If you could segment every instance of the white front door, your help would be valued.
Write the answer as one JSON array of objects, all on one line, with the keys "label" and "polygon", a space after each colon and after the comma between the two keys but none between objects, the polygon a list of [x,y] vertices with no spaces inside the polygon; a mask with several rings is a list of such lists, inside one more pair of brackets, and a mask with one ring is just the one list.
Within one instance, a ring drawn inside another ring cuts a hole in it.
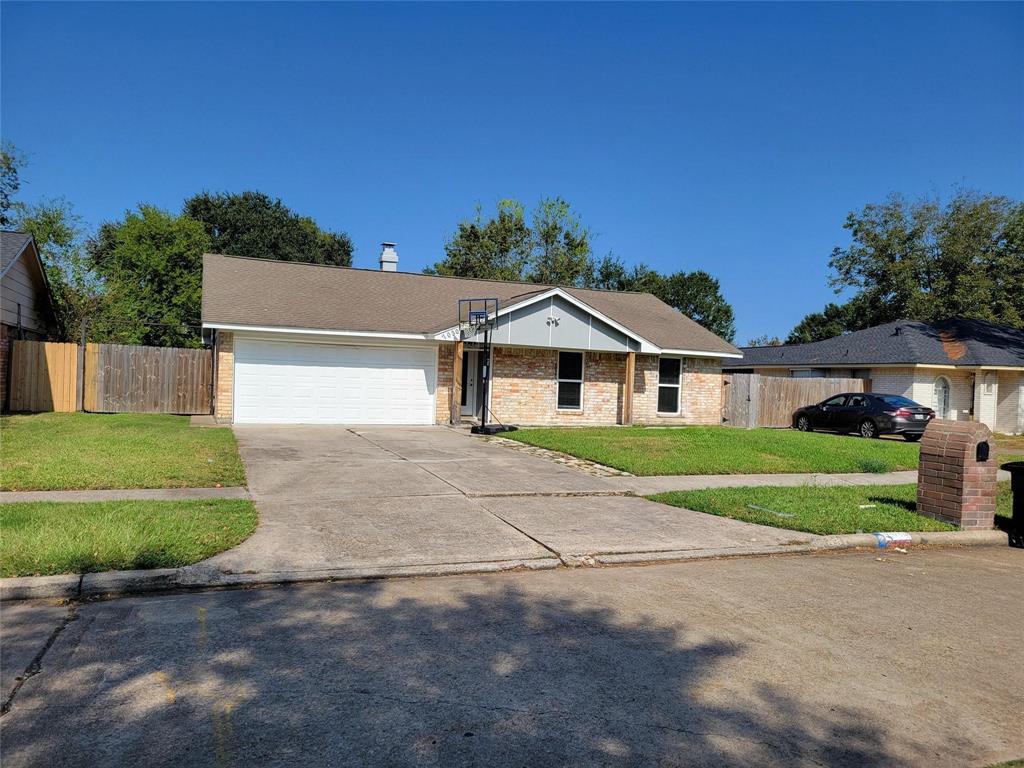
[{"label": "white front door", "polygon": [[411,347],[367,346],[259,340],[236,337],[234,368],[234,422],[239,423],[379,424],[434,424],[434,403],[437,351],[435,346]]},{"label": "white front door", "polygon": [[478,415],[477,391],[478,387],[478,351],[466,350],[463,356],[462,379],[463,385],[460,415],[474,417]]}]

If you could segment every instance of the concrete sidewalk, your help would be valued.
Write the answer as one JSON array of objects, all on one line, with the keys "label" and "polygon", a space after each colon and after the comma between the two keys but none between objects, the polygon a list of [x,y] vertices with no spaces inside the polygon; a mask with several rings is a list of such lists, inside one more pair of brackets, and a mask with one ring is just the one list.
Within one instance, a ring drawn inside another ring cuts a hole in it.
[{"label": "concrete sidewalk", "polygon": [[222,488],[180,488],[158,489],[109,489],[62,491],[8,491],[0,492],[0,503],[41,502],[84,502],[134,500],[164,500],[168,501],[198,499],[249,499],[248,489],[244,487],[224,487]]}]

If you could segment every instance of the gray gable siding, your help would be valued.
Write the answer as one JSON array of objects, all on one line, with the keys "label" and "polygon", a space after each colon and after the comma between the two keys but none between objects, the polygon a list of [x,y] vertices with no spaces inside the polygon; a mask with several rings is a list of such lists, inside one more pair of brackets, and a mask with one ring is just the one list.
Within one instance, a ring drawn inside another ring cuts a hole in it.
[{"label": "gray gable siding", "polygon": [[0,281],[0,322],[9,326],[16,327],[20,326],[27,330],[43,334],[48,333],[47,322],[48,316],[47,307],[46,286],[31,251],[25,249],[14,263],[8,263],[7,272]]},{"label": "gray gable siding", "polygon": [[[554,296],[508,313],[499,318],[492,335],[492,343],[504,345],[617,352],[625,352],[640,346],[621,332],[558,296]],[[482,335],[478,335],[466,341],[483,341]],[[557,322],[548,319],[555,318]]]}]

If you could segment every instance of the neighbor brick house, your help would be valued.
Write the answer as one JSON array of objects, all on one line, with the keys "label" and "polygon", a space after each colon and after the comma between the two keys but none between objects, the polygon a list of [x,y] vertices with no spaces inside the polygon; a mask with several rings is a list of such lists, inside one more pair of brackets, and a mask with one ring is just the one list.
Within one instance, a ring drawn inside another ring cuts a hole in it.
[{"label": "neighbor brick house", "polygon": [[744,348],[742,360],[726,360],[725,371],[758,373],[771,376],[861,378],[870,379],[870,388],[876,392],[902,395],[936,410],[940,419],[981,421],[993,431],[1011,434],[1024,433],[1024,330],[969,318],[954,318],[930,323],[900,320],[813,343]]},{"label": "neighbor brick house", "polygon": [[13,340],[47,340],[56,330],[56,320],[51,291],[41,259],[33,237],[28,233],[3,231],[0,235],[0,407],[7,409],[7,380],[9,364],[10,347]]},{"label": "neighbor brick house", "polygon": [[[482,418],[485,371],[490,371],[486,404],[488,420],[511,424],[600,425],[629,424],[720,424],[722,360],[741,356],[738,349],[650,294],[456,278],[398,272],[394,247],[385,243],[379,271],[213,255],[204,256],[202,323],[216,350],[215,416],[224,422],[259,423],[445,424]],[[457,303],[462,298],[497,298],[490,365],[484,358],[482,337],[457,325]]]}]

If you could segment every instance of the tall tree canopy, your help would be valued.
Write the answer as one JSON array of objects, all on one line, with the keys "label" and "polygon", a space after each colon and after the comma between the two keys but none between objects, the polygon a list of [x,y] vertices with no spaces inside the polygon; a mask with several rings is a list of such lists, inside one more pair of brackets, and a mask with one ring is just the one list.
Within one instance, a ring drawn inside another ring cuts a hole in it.
[{"label": "tall tree canopy", "polygon": [[817,340],[903,318],[930,321],[955,316],[969,316],[1017,327],[1024,327],[1024,204],[1005,197],[960,191],[946,205],[934,200],[921,200],[911,203],[896,194],[879,204],[869,204],[860,211],[850,213],[844,226],[850,233],[852,242],[847,248],[834,248],[829,264],[834,273],[830,284],[838,291],[854,289],[853,298],[842,304],[831,303],[821,312],[809,314],[793,330],[787,340],[792,343]]},{"label": "tall tree canopy", "polygon": [[202,224],[188,216],[172,214],[150,205],[140,205],[137,211],[128,211],[122,221],[105,223],[88,245],[89,264],[102,281],[104,292],[104,310],[93,317],[89,336],[95,340],[162,346],[199,346],[201,338],[200,327],[202,273],[201,264],[202,254],[211,250],[211,240]]},{"label": "tall tree canopy", "polygon": [[733,309],[721,293],[720,282],[710,274],[702,270],[687,272],[682,271],[664,275],[642,264],[627,270],[620,260],[607,255],[595,269],[596,277],[594,287],[610,290],[639,291],[651,293],[708,329],[730,342],[735,339],[735,319]]},{"label": "tall tree canopy", "polygon": [[183,213],[202,224],[215,252],[233,255],[343,266],[351,266],[354,247],[347,234],[322,230],[312,218],[298,215],[277,199],[260,192],[247,191],[240,193],[200,193],[185,201]]},{"label": "tall tree canopy", "polygon": [[12,212],[16,204],[14,198],[20,188],[20,172],[26,162],[24,156],[11,142],[4,140],[0,145],[0,227],[9,227],[14,223],[15,217]]},{"label": "tall tree canopy", "polygon": [[532,257],[533,235],[525,220],[523,206],[516,201],[506,199],[498,201],[496,215],[485,220],[481,206],[477,206],[475,218],[459,223],[457,232],[445,244],[446,258],[424,271],[432,274],[512,281],[524,280]]},{"label": "tall tree canopy", "polygon": [[51,289],[59,337],[78,341],[82,320],[96,314],[102,301],[100,286],[86,260],[84,234],[80,218],[65,199],[39,201],[34,204],[17,204],[13,226],[32,235],[40,254]]},{"label": "tall tree canopy", "polygon": [[735,334],[733,309],[722,296],[719,282],[708,273],[700,271],[663,275],[641,263],[627,270],[621,260],[609,255],[598,261],[593,255],[592,234],[566,200],[556,197],[541,200],[527,223],[526,210],[520,202],[507,199],[499,201],[494,216],[486,217],[478,205],[474,218],[459,223],[456,233],[445,244],[446,258],[424,271],[430,274],[601,288],[609,290],[650,292],[730,342]]},{"label": "tall tree canopy", "polygon": [[593,263],[589,232],[567,202],[558,197],[541,200],[527,225],[524,205],[512,199],[499,200],[494,216],[486,218],[478,205],[474,218],[460,223],[456,232],[445,244],[446,258],[424,271],[430,274],[583,286],[593,282]]}]

